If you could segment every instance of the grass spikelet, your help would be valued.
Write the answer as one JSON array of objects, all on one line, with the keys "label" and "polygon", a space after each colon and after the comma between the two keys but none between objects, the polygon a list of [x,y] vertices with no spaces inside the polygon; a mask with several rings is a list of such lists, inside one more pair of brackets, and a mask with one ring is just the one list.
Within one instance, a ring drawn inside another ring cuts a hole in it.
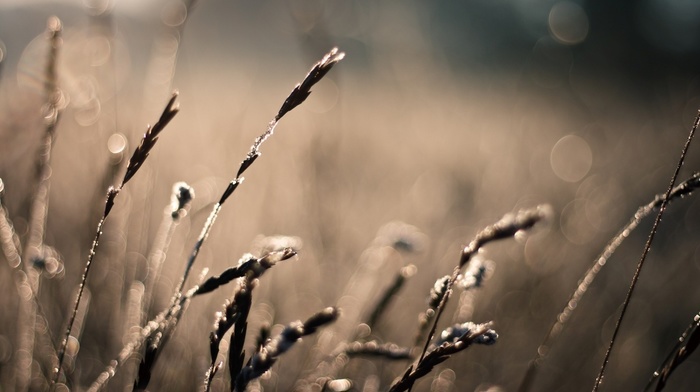
[{"label": "grass spikelet", "polygon": [[257,353],[250,359],[250,364],[243,368],[237,378],[236,377],[233,391],[244,392],[249,382],[259,377],[271,368],[280,356],[287,351],[302,337],[313,333],[319,328],[338,319],[339,313],[336,308],[330,307],[313,315],[305,322],[297,321],[290,324],[276,337],[271,340]]},{"label": "grass spikelet", "polygon": [[81,280],[72,313],[68,322],[67,327],[58,351],[58,367],[54,369],[55,373],[53,383],[58,382],[62,371],[66,348],[80,304],[81,299],[87,280],[92,262],[96,253],[104,223],[112,208],[115,199],[119,192],[130,178],[136,173],[143,163],[157,140],[160,133],[177,113],[179,109],[175,104],[177,93],[174,93],[165,108],[160,118],[153,127],[149,127],[140,144],[134,152],[130,160],[125,174],[121,184],[116,188],[112,187],[108,190],[103,215],[98,223],[95,235],[88,257]]},{"label": "grass spikelet", "polygon": [[210,345],[211,365],[206,375],[205,382],[205,390],[209,391],[212,381],[220,366],[217,362],[220,343],[225,333],[233,327],[233,332],[230,340],[229,355],[229,372],[232,380],[236,379],[244,364],[244,346],[247,329],[247,320],[252,301],[252,291],[255,287],[257,280],[266,271],[279,262],[293,257],[296,253],[293,249],[287,248],[280,251],[271,252],[258,259],[249,254],[243,256],[239,262],[238,266],[228,270],[220,276],[211,278],[201,285],[198,294],[209,292],[237,278],[241,278],[232,299],[224,305],[224,311],[218,313],[214,324],[214,330],[210,335]]},{"label": "grass spikelet", "polygon": [[245,352],[244,347],[248,324],[247,325],[247,320],[251,305],[251,297],[249,289],[247,298],[241,300],[237,300],[241,303],[237,305],[240,310],[238,311],[239,315],[236,319],[233,326],[233,331],[230,340],[228,355],[228,368],[230,379],[233,381],[240,373],[245,363]]},{"label": "grass spikelet", "polygon": [[226,270],[218,276],[210,277],[199,286],[196,291],[196,295],[208,293],[230,282],[235,279],[243,277],[250,281],[259,277],[267,270],[281,261],[288,260],[296,255],[296,251],[290,247],[283,250],[269,253],[260,258],[256,258],[250,254],[244,255],[239,261],[238,265],[230,268]]},{"label": "grass spikelet", "polygon": [[211,382],[220,367],[217,363],[217,359],[219,352],[219,346],[226,332],[234,326],[234,330],[231,339],[231,347],[232,351],[229,354],[229,370],[233,380],[235,375],[237,375],[242,367],[245,353],[243,349],[247,327],[247,319],[252,301],[252,290],[253,286],[246,280],[242,280],[231,301],[227,301],[222,312],[218,312],[214,325],[214,329],[210,334],[210,347],[211,365],[206,375],[205,384],[205,390],[209,391],[211,386]]},{"label": "grass spikelet", "polygon": [[389,392],[399,392],[409,390],[417,380],[429,373],[434,367],[448,359],[452,355],[465,349],[473,344],[494,344],[498,336],[494,330],[490,329],[491,323],[481,324],[466,323],[455,328],[450,329],[445,332],[446,338],[443,343],[429,351],[415,366],[410,366],[401,378],[392,385]]},{"label": "grass spikelet", "polygon": [[311,87],[321,80],[330,70],[333,66],[344,58],[345,52],[338,52],[338,48],[333,48],[330,52],[323,57],[319,62],[314,65],[301,83],[297,84],[285,100],[275,117],[269,123],[266,132],[257,137],[252,146],[250,151],[240,166],[237,176],[238,178],[260,155],[259,149],[263,142],[269,138],[273,133],[278,122],[289,112],[305,101],[311,93]]},{"label": "grass spikelet", "polygon": [[437,279],[428,296],[428,309],[419,315],[419,322],[418,331],[414,340],[414,346],[418,346],[423,341],[425,333],[427,330],[431,320],[435,317],[436,311],[445,295],[447,294],[448,287],[451,277],[449,274]]},{"label": "grass spikelet", "polygon": [[148,261],[148,272],[144,283],[145,289],[145,294],[143,304],[146,314],[152,305],[152,300],[153,292],[168,250],[174,232],[182,217],[186,215],[188,209],[195,195],[193,188],[184,182],[177,182],[173,186],[170,204],[168,208],[166,208],[162,222],[159,228],[152,248],[149,254]]},{"label": "grass spikelet", "polygon": [[222,206],[238,187],[242,182],[244,178],[241,176],[261,154],[259,149],[263,142],[272,135],[277,124],[284,115],[303,102],[310,93],[310,88],[316,83],[339,61],[344,57],[344,53],[339,53],[335,47],[330,53],[323,57],[323,59],[313,67],[311,71],[301,83],[292,91],[283,104],[278,113],[269,124],[266,131],[255,139],[250,151],[241,163],[235,178],[230,182],[218,201],[213,207],[205,225],[195,245],[185,268],[185,272],[181,281],[178,292],[182,292],[185,282],[202,246],[206,240],[211,229],[220,211]]},{"label": "grass spikelet", "polygon": [[344,58],[345,53],[338,52],[338,48],[333,48],[330,52],[325,55],[319,62],[314,65],[303,81],[294,88],[283,104],[275,118],[277,120],[281,119],[284,115],[305,101],[311,93],[311,87],[321,80],[330,70],[334,65]]},{"label": "grass spikelet", "polygon": [[[697,349],[700,344],[700,312],[694,316],[693,320],[687,328],[679,338],[676,344],[667,356],[660,367],[655,371],[644,390],[645,391],[653,391],[658,392],[664,389],[669,378],[675,369],[680,365]],[[657,386],[653,387],[655,382]]]},{"label": "grass spikelet", "polygon": [[153,126],[149,126],[139,145],[135,150],[130,159],[124,176],[121,184],[120,189],[134,176],[148,157],[150,152],[155,145],[160,134],[167,125],[175,116],[178,112],[179,108],[175,103],[178,96],[178,92],[174,92],[157,122]]},{"label": "grass spikelet", "polygon": [[507,214],[500,220],[494,224],[487,227],[480,231],[477,235],[462,251],[459,264],[459,268],[464,267],[477,252],[485,245],[493,241],[513,237],[517,232],[528,230],[538,222],[552,215],[550,206],[540,206],[534,209],[522,210],[513,214]]},{"label": "grass spikelet", "polygon": [[548,205],[545,205],[534,208],[520,211],[516,213],[511,213],[506,215],[494,224],[482,229],[468,245],[464,247],[461,253],[459,264],[454,270],[452,275],[449,280],[445,289],[445,294],[440,301],[433,324],[418,361],[420,363],[424,357],[432,340],[440,318],[450,297],[453,286],[459,277],[460,270],[472,259],[483,246],[493,241],[512,237],[517,233],[531,228],[539,221],[546,219],[552,215],[551,209]]}]

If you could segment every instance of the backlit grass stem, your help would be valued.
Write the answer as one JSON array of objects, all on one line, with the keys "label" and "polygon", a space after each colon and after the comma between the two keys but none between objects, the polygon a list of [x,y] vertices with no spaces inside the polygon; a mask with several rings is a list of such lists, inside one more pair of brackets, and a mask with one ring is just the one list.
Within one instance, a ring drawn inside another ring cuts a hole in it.
[{"label": "backlit grass stem", "polygon": [[595,381],[593,388],[594,392],[598,391],[603,380],[605,371],[613,348],[623,320],[625,315],[645,261],[654,239],[663,215],[672,193],[678,176],[691,142],[697,129],[700,125],[700,110],[699,110],[682,150],[676,167],[672,176],[667,190],[661,202],[657,215],[642,253],[636,269],[631,281],[628,292],[622,305],[621,312],[617,321],[607,350],[598,375]]},{"label": "backlit grass stem", "polygon": [[87,280],[91,265],[97,250],[104,223],[114,204],[116,197],[126,184],[136,173],[145,161],[158,139],[160,133],[179,111],[179,107],[175,104],[178,94],[174,93],[165,108],[159,119],[153,126],[148,128],[142,139],[140,144],[134,152],[129,162],[124,176],[121,183],[118,187],[110,187],[107,193],[103,215],[98,223],[95,235],[78,289],[78,291],[71,315],[58,352],[58,366],[55,370],[54,383],[58,382],[61,374],[65,355],[66,347],[80,304],[81,299]]},{"label": "backlit grass stem", "polygon": [[700,344],[700,312],[694,316],[691,323],[679,338],[676,344],[670,352],[660,367],[655,371],[644,390],[645,391],[653,391],[658,392],[662,390],[675,369],[681,364],[697,349]]},{"label": "backlit grass stem", "polygon": [[[640,207],[629,221],[608,243],[601,254],[596,257],[593,263],[580,279],[576,288],[569,298],[563,310],[558,314],[539,347],[535,358],[531,361],[518,389],[521,392],[531,391],[540,364],[544,361],[556,342],[566,324],[571,318],[578,305],[600,271],[632,231],[636,229],[643,219],[656,209],[660,207],[664,199],[664,194],[659,194],[649,203]],[[700,186],[700,173],[696,173],[673,189],[669,197],[669,202],[689,195]]]},{"label": "backlit grass stem", "polygon": [[285,100],[275,117],[270,122],[265,132],[256,138],[249,152],[241,163],[234,179],[230,182],[218,201],[214,206],[198,238],[187,262],[183,276],[178,287],[178,292],[181,293],[193,265],[217,218],[222,206],[244,180],[242,175],[262,153],[258,149],[273,133],[279,121],[289,112],[303,102],[310,95],[312,86],[322,79],[335,64],[344,58],[344,52],[338,52],[338,48],[334,48],[314,65],[302,82],[296,86]]},{"label": "backlit grass stem", "polygon": [[464,247],[460,255],[459,265],[454,270],[445,288],[445,292],[440,301],[436,311],[436,315],[424,346],[418,361],[420,363],[423,359],[433,338],[437,325],[452,292],[452,288],[459,276],[460,271],[483,246],[493,241],[512,237],[517,233],[531,228],[538,222],[546,218],[551,215],[551,207],[547,206],[539,206],[532,209],[522,210],[514,214],[507,214],[500,220],[494,224],[487,227],[480,231],[472,241],[468,245]]}]

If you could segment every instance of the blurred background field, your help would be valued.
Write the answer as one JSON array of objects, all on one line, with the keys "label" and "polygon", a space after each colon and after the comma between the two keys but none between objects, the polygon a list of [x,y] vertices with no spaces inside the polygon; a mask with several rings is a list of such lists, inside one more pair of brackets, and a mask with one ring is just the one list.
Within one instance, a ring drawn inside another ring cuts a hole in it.
[{"label": "blurred background field", "polygon": [[[197,194],[192,207],[175,234],[159,284],[156,311],[164,307],[211,207],[232,178],[255,137],[262,133],[284,99],[313,63],[335,45],[347,55],[316,87],[309,100],[282,121],[239,190],[222,212],[194,269],[218,273],[255,247],[261,236],[289,234],[303,243],[298,257],[269,271],[255,291],[251,325],[289,323],[333,304],[362,320],[400,267],[414,263],[416,272],[396,298],[374,334],[386,341],[409,345],[430,287],[458,263],[460,249],[482,228],[509,212],[549,202],[555,217],[524,238],[490,245],[483,256],[494,262],[492,277],[477,294],[471,322],[493,321],[500,338],[495,346],[469,348],[416,385],[418,390],[515,390],[550,324],[602,247],[642,204],[664,191],[700,102],[700,4],[678,0],[614,1],[498,0],[463,2],[441,1],[201,1],[189,16],[177,1],[51,2],[0,1],[0,175],[5,185],[4,200],[19,236],[26,236],[32,170],[42,130],[41,108],[47,45],[44,32],[48,16],[57,15],[65,25],[57,73],[66,102],[53,152],[47,243],[62,255],[56,273],[45,274],[39,298],[47,313],[49,328],[59,337],[78,284],[108,186],[116,182],[147,124],[155,121],[173,89],[180,91],[181,112],[166,130],[142,170],[126,188],[107,222],[89,285],[91,299],[71,380],[76,391],[89,384],[129,338],[125,302],[134,281],[144,279],[144,263],[176,180],[189,182]],[[608,369],[604,390],[640,390],[700,307],[697,279],[700,275],[700,203],[694,195],[670,205]],[[590,289],[542,369],[533,390],[574,391],[591,389],[652,218],[629,237]],[[230,288],[194,300],[158,365],[151,390],[193,390],[200,386],[209,363],[207,334]],[[6,262],[0,268],[0,381],[3,390],[11,390],[16,322],[17,294]],[[261,384],[267,390],[287,390],[309,370],[313,335],[285,356]],[[381,374],[385,383],[401,375],[407,365],[357,360],[355,390],[360,391],[367,374]],[[404,254],[387,246],[392,236],[408,234],[380,228],[392,221],[407,222],[423,234],[408,236],[416,251]],[[673,377],[669,390],[690,390],[696,383],[700,360],[691,357]],[[700,168],[700,155],[692,145],[681,179]],[[127,380],[116,377],[109,390],[123,388]],[[367,303],[346,293],[350,291],[364,293]],[[370,268],[374,273],[353,275],[358,268]]]}]

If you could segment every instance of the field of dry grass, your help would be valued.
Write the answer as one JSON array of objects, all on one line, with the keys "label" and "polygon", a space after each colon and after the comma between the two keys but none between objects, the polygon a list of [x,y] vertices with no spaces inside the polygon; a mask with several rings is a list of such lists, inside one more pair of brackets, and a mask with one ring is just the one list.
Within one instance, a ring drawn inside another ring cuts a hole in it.
[{"label": "field of dry grass", "polygon": [[[508,63],[459,63],[448,44],[436,43],[436,12],[426,5],[368,4],[361,2],[261,2],[257,5],[203,1],[186,16],[174,1],[163,15],[159,6],[117,6],[111,13],[68,6],[0,6],[0,169],[3,215],[10,219],[23,252],[20,266],[8,251],[7,226],[1,226],[3,251],[0,262],[0,391],[47,390],[100,217],[109,186],[118,186],[148,124],[155,123],[175,89],[180,112],[166,127],[136,175],[125,185],[105,223],[70,339],[60,384],[77,391],[87,389],[151,319],[168,306],[203,227],[258,136],[264,132],[294,86],[334,45],[346,54],[313,88],[308,100],[279,120],[275,133],[260,148],[261,155],[245,171],[244,180],[221,209],[184,287],[185,291],[207,278],[236,265],[246,252],[260,259],[272,242],[293,248],[297,255],[272,267],[257,281],[235,282],[191,299],[150,372],[149,390],[201,391],[210,362],[210,332],[227,299],[240,298],[241,286],[253,291],[244,346],[247,360],[255,351],[259,328],[268,324],[273,338],[289,324],[332,306],[340,309],[338,318],[293,346],[249,390],[319,390],[326,376],[338,379],[324,390],[386,391],[419,355],[426,338],[414,345],[420,318],[436,280],[453,272],[463,250],[479,231],[510,213],[547,204],[547,218],[511,238],[487,245],[462,273],[482,262],[488,279],[467,292],[456,286],[437,327],[437,333],[458,322],[488,323],[499,335],[494,345],[475,345],[457,353],[416,382],[413,391],[516,391],[543,338],[587,269],[638,208],[664,192],[700,102],[699,76],[679,66],[648,80],[615,66],[597,67],[583,51],[543,35],[523,57],[511,56]],[[613,352],[602,390],[642,390],[699,309],[700,296],[695,289],[700,270],[700,203],[691,195],[669,204]],[[651,215],[632,231],[589,288],[539,368],[533,391],[591,390],[653,219]],[[391,359],[374,346],[373,356],[336,355],[346,342],[371,340],[411,348],[411,359]],[[193,186],[195,198],[179,215],[165,254],[160,227],[171,219],[171,192],[178,180]],[[45,21],[55,13],[63,22],[55,69],[59,98],[48,99],[50,53]],[[36,178],[37,154],[47,129],[46,108],[52,101],[59,113],[48,171]],[[48,190],[46,228],[38,246],[30,247],[32,207],[43,184]],[[139,350],[120,366],[104,390],[131,389],[143,352]],[[693,390],[700,361],[691,355],[670,377],[668,390]],[[366,324],[380,299],[400,273],[406,279],[370,330]],[[692,145],[679,179],[687,179],[700,166],[700,156]],[[231,383],[227,362],[211,381],[211,390],[227,390]],[[223,334],[218,358],[223,361],[237,339]],[[487,47],[490,37],[465,36],[465,47],[480,39]],[[164,259],[161,270],[148,269],[153,258]]]}]

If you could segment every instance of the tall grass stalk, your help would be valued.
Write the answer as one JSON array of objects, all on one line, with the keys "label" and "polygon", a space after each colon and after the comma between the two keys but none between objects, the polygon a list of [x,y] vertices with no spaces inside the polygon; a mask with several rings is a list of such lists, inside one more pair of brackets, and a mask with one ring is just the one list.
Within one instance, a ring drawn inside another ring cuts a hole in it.
[{"label": "tall grass stalk", "polygon": [[[639,208],[628,222],[607,244],[602,252],[595,258],[593,263],[580,279],[576,288],[569,298],[564,308],[560,311],[537,350],[536,357],[531,361],[518,389],[521,392],[530,391],[538,372],[540,364],[545,360],[567,323],[598,274],[626,238],[635,230],[645,217],[649,216],[652,212],[660,207],[663,202],[665,195],[660,193],[649,203]],[[673,189],[669,196],[669,202],[687,196],[700,187],[700,173],[696,173]]]},{"label": "tall grass stalk", "polygon": [[434,336],[438,323],[452,292],[452,288],[457,280],[460,272],[478,252],[482,247],[491,242],[496,240],[513,237],[516,234],[532,228],[538,222],[545,219],[551,215],[551,207],[547,206],[539,206],[532,209],[522,210],[514,214],[507,214],[500,220],[494,224],[489,226],[480,231],[470,243],[462,249],[458,266],[454,270],[446,284],[443,295],[436,310],[436,315],[422,351],[419,357],[418,362],[422,361]]},{"label": "tall grass stalk", "polygon": [[[59,50],[62,44],[61,35],[62,28],[61,21],[53,15],[47,20],[46,37],[49,49],[44,74],[44,103],[42,110],[44,129],[35,161],[34,182],[28,221],[28,234],[22,252],[9,250],[12,257],[8,259],[13,267],[18,269],[15,273],[15,284],[20,295],[19,310],[17,318],[18,328],[17,355],[15,359],[15,390],[22,392],[28,390],[32,376],[32,363],[34,359],[35,339],[38,332],[45,340],[52,341],[47,337],[48,329],[37,329],[36,324],[39,319],[46,319],[37,300],[40,281],[40,268],[48,253],[53,253],[44,243],[49,198],[51,169],[50,163],[56,130],[64,103],[61,91],[58,86],[57,66]],[[54,355],[47,353],[40,359],[50,361]]]},{"label": "tall grass stalk", "polygon": [[168,251],[172,237],[182,217],[186,215],[187,210],[195,195],[194,189],[184,182],[178,182],[173,185],[170,205],[165,208],[164,215],[147,261],[148,270],[146,278],[144,282],[145,291],[143,305],[144,314],[148,314],[149,309],[152,305],[153,295],[157,281]]},{"label": "tall grass stalk", "polygon": [[598,391],[603,380],[605,371],[620,328],[636,286],[647,255],[651,248],[651,246],[668,203],[687,153],[691,142],[697,129],[700,124],[700,110],[698,110],[695,120],[684,145],[674,172],[671,178],[670,183],[659,208],[657,215],[634,274],[627,294],[622,306],[622,310],[616,323],[614,331],[599,372],[594,384],[593,392]]},{"label": "tall grass stalk", "polygon": [[247,319],[252,302],[252,292],[257,284],[257,280],[269,269],[281,261],[288,260],[297,254],[294,249],[288,248],[278,252],[272,252],[258,259],[249,254],[245,255],[239,262],[238,266],[228,270],[219,276],[210,279],[200,286],[201,293],[209,292],[234,279],[239,279],[239,284],[236,288],[232,297],[225,305],[223,312],[217,313],[214,330],[210,335],[210,348],[211,364],[205,379],[205,390],[209,391],[212,381],[220,366],[217,362],[217,357],[220,351],[219,346],[225,334],[229,329],[234,328],[230,341],[229,358],[229,369],[232,380],[238,376],[244,364],[244,357],[245,353],[243,349],[247,328]]},{"label": "tall grass stalk", "polygon": [[235,392],[244,392],[248,384],[253,380],[258,378],[271,368],[280,356],[287,351],[300,339],[305,336],[315,333],[317,329],[327,324],[335,321],[339,315],[338,309],[330,307],[320,312],[316,313],[304,322],[298,321],[290,324],[276,337],[271,340],[257,353],[253,356],[249,362],[235,379],[233,390]]},{"label": "tall grass stalk", "polygon": [[344,58],[344,53],[334,48],[313,66],[302,82],[296,85],[283,103],[264,133],[256,138],[249,152],[240,165],[235,177],[229,184],[213,207],[187,260],[184,271],[171,300],[170,306],[160,313],[144,327],[140,336],[127,344],[120,353],[118,358],[112,361],[90,388],[91,391],[101,390],[114,375],[116,371],[127,359],[140,350],[145,342],[159,334],[158,341],[149,346],[149,350],[153,350],[145,356],[140,366],[140,371],[149,372],[154,365],[161,347],[172,332],[193,296],[209,292],[241,276],[236,276],[237,272],[224,272],[221,276],[209,279],[202,284],[184,293],[184,286],[202,247],[205,243],[223,205],[243,181],[242,175],[261,154],[260,149],[262,143],[272,135],[278,122],[289,112],[305,101],[311,93],[311,88],[325,76],[335,64]]},{"label": "tall grass stalk", "polygon": [[686,360],[700,345],[700,312],[694,316],[691,323],[679,338],[673,348],[669,353],[661,365],[653,374],[644,390],[658,392],[664,389],[668,380],[676,368]]},{"label": "tall grass stalk", "polygon": [[321,80],[336,63],[343,59],[345,54],[334,47],[330,52],[323,57],[319,62],[315,64],[300,84],[296,85],[284,102],[275,116],[269,123],[265,132],[256,138],[249,152],[240,165],[235,177],[229,184],[217,203],[213,207],[207,220],[198,238],[187,262],[183,276],[178,286],[177,292],[181,293],[191,269],[195,262],[202,246],[206,240],[214,223],[217,218],[222,206],[244,180],[242,175],[261,154],[259,150],[262,144],[273,134],[278,123],[285,115],[307,99],[311,92],[311,87]]},{"label": "tall grass stalk", "polygon": [[65,356],[66,348],[71,332],[77,316],[80,303],[86,284],[91,265],[97,250],[103,227],[105,221],[113,207],[116,197],[126,184],[136,173],[143,164],[157,141],[160,133],[165,127],[175,116],[180,109],[174,104],[177,98],[177,93],[174,93],[167,104],[158,121],[151,127],[149,126],[141,141],[140,145],[136,148],[128,164],[123,178],[119,186],[115,187],[110,187],[107,193],[103,215],[98,223],[95,235],[78,289],[78,291],[71,315],[58,352],[58,364],[53,381],[54,384],[58,382],[63,369],[63,364]]},{"label": "tall grass stalk", "polygon": [[416,381],[430,372],[434,367],[448,359],[452,355],[465,349],[473,344],[485,344],[489,345],[495,343],[498,336],[494,330],[490,329],[491,323],[481,324],[466,323],[447,330],[442,334],[446,337],[434,348],[421,357],[415,366],[410,366],[401,378],[392,385],[388,392],[395,392],[410,391]]}]

